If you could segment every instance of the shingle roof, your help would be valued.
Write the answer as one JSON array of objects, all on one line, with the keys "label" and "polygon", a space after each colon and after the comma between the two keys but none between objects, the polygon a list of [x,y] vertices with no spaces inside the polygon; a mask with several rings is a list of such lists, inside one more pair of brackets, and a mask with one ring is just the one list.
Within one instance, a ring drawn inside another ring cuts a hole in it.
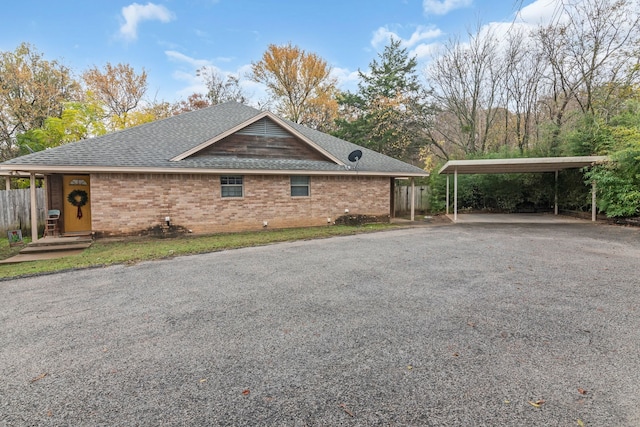
[{"label": "shingle roof", "polygon": [[310,172],[353,173],[355,165],[348,160],[348,154],[357,149],[363,152],[362,158],[357,165],[357,170],[364,174],[379,174],[393,176],[427,176],[426,172],[422,169],[332,136],[289,121],[282,121],[296,132],[344,164],[338,164],[333,161],[311,161],[307,160],[193,156],[177,161],[170,160],[245,123],[249,123],[264,112],[236,102],[228,102],[100,136],[23,156],[0,163],[0,170],[20,170],[36,172],[76,168],[80,171],[87,172],[107,169],[184,171],[207,172],[236,170],[249,171],[306,171]]}]

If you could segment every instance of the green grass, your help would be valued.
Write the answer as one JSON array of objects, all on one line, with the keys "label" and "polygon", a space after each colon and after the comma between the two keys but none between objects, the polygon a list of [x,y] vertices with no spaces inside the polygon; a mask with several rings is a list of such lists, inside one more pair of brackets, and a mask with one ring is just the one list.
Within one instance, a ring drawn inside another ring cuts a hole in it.
[{"label": "green grass", "polygon": [[[389,224],[370,224],[362,226],[335,226],[234,233],[229,233],[201,236],[186,235],[181,237],[161,239],[147,238],[132,238],[115,241],[107,239],[97,239],[92,246],[80,254],[54,259],[0,265],[0,279],[4,279],[83,268],[97,267],[118,264],[132,264],[142,261],[162,259],[178,256],[211,252],[246,247],[265,245],[278,242],[306,240],[386,230],[397,226]],[[21,247],[10,248],[6,240],[0,247],[0,259],[5,259],[18,253]]]}]

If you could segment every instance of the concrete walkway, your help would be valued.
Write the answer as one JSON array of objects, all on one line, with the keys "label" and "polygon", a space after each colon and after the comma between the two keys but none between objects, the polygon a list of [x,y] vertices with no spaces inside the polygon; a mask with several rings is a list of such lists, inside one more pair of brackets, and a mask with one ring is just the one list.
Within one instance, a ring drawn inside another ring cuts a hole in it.
[{"label": "concrete walkway", "polygon": [[79,254],[85,249],[91,246],[93,240],[89,237],[83,236],[72,236],[70,237],[45,237],[31,243],[21,250],[19,254],[8,259],[0,260],[0,264],[7,264],[60,258],[67,256]]},{"label": "concrete walkway", "polygon": [[[560,223],[573,224],[578,223],[583,224],[592,222],[589,220],[560,215],[532,213],[512,214],[504,214],[494,213],[485,214],[481,213],[467,214],[462,214],[458,213],[456,224],[467,223],[522,224],[556,224]],[[447,217],[454,223],[454,214],[448,214]]]}]

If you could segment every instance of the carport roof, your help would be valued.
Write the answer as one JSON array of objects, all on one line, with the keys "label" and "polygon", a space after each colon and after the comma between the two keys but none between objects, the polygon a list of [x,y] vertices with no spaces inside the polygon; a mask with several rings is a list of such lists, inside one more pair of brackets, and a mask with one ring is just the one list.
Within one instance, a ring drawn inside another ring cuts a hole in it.
[{"label": "carport roof", "polygon": [[456,171],[460,174],[479,174],[512,173],[551,172],[567,169],[578,168],[589,166],[606,161],[608,156],[577,156],[575,157],[552,157],[530,158],[491,159],[469,160],[453,160],[449,161],[439,170],[439,174],[450,174]]}]

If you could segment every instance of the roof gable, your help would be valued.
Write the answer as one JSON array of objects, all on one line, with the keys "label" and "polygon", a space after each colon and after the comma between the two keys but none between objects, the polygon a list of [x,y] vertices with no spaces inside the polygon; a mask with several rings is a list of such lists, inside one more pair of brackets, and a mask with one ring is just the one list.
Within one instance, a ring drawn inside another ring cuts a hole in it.
[{"label": "roof gable", "polygon": [[[343,167],[345,163],[335,156],[276,116],[269,112],[265,111],[201,144],[190,149],[171,159],[171,161],[180,161],[199,153],[210,156],[217,151],[221,152],[230,150],[231,141],[235,139],[230,136],[258,134],[260,129],[264,129],[264,136],[259,140],[263,145],[268,142],[268,130],[276,136],[290,135],[298,141],[287,144],[289,149],[282,147],[283,152],[278,155],[276,151],[271,151],[272,155],[267,155],[267,150],[261,150],[263,155],[249,151],[252,158],[292,158],[285,155],[286,151],[292,152],[290,148],[296,148],[301,152],[305,152],[306,156],[303,160],[328,160]],[[202,151],[221,141],[226,141],[221,144],[224,148]],[[251,144],[253,149],[262,147]],[[242,146],[237,148],[242,152]]]},{"label": "roof gable", "polygon": [[233,134],[223,138],[193,154],[189,157],[223,157],[227,156],[241,158],[268,159],[287,159],[321,161],[332,161],[296,136],[286,130],[267,117],[263,117]]}]

